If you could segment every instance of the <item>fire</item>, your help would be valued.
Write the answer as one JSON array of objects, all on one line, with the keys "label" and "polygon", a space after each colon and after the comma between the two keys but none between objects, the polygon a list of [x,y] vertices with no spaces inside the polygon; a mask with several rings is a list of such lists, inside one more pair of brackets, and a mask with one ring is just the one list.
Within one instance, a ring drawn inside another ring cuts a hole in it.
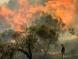
[{"label": "fire", "polygon": [[24,23],[28,24],[31,20],[32,22],[34,18],[33,15],[39,12],[43,12],[42,11],[46,13],[47,11],[47,13],[51,13],[53,15],[58,18],[60,17],[62,20],[66,25],[67,26],[68,26],[72,23],[75,12],[75,6],[76,0],[47,0],[49,1],[45,2],[45,6],[44,6],[40,4],[36,4],[36,3],[32,5],[28,3],[30,2],[27,2],[30,0],[17,0],[18,4],[17,10],[12,10],[5,5],[7,4],[0,5],[0,16],[4,16],[5,20],[7,20],[7,21],[10,25],[11,27],[18,31],[22,31],[21,30],[20,24],[21,25]]},{"label": "fire", "polygon": [[55,9],[53,10],[56,17],[58,17],[62,18],[62,20],[65,24],[66,22],[67,27],[73,20],[73,17],[75,13],[75,7],[73,3],[71,3],[71,0],[56,0],[58,1],[53,2],[55,1],[50,1],[45,4],[49,7],[48,8],[50,7],[51,9]]}]

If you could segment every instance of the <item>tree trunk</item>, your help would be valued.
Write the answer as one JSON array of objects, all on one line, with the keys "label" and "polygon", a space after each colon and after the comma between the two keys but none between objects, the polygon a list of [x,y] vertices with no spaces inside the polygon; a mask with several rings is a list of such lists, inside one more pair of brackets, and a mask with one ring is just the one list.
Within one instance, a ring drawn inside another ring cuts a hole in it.
[{"label": "tree trunk", "polygon": [[50,46],[50,43],[49,45],[48,43],[47,50],[45,50],[44,57],[44,59],[45,59]]},{"label": "tree trunk", "polygon": [[31,44],[28,45],[28,51],[29,49],[28,53],[29,52],[30,59],[32,59],[32,55]]},{"label": "tree trunk", "polygon": [[45,50],[44,57],[44,59],[45,59],[50,46],[51,42],[51,39],[48,43],[47,48],[47,50]]},{"label": "tree trunk", "polygon": [[18,51],[20,51],[24,53],[27,57],[28,59],[32,59],[32,54],[30,49],[28,54],[28,52],[23,50],[24,49],[18,49]]},{"label": "tree trunk", "polygon": [[15,51],[13,48],[9,50],[11,51],[10,52],[9,59],[13,59],[13,58]]}]

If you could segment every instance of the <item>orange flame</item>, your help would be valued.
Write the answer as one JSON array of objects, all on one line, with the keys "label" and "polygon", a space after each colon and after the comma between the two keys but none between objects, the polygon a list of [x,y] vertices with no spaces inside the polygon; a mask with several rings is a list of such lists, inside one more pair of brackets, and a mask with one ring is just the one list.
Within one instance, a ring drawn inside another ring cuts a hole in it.
[{"label": "orange flame", "polygon": [[4,4],[0,6],[0,16],[4,16],[5,17],[5,21],[6,19],[7,21],[11,26],[13,28],[16,30],[20,31],[21,29],[20,25],[22,25],[24,23],[28,23],[33,20],[31,19],[34,19],[33,16],[35,14],[38,12],[42,12],[41,11],[45,12],[50,13],[56,17],[58,18],[58,17],[62,18],[63,22],[67,24],[65,25],[69,26],[69,24],[72,24],[70,23],[74,20],[73,19],[75,12],[75,6],[76,0],[48,0],[45,4],[45,6],[38,4],[30,5],[28,2],[28,0],[18,0],[18,3],[19,7],[18,5],[17,10],[12,10],[10,9]]}]

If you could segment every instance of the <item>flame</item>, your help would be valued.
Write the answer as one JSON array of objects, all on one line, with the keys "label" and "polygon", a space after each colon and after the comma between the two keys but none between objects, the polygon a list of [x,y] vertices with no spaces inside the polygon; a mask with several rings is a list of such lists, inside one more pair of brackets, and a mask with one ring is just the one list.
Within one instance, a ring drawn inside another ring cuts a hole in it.
[{"label": "flame", "polygon": [[57,0],[57,2],[56,0],[54,4],[54,1],[50,1],[46,3],[46,5],[54,9],[54,13],[56,17],[58,17],[62,18],[62,20],[67,26],[73,21],[73,17],[75,13],[75,4],[74,6],[75,0],[72,4],[71,1],[73,0]]},{"label": "flame", "polygon": [[75,12],[75,6],[76,0],[48,0],[45,4],[45,6],[44,6],[40,4],[36,4],[30,5],[28,1],[29,0],[17,0],[18,4],[17,10],[12,10],[5,5],[7,4],[4,4],[0,5],[0,16],[4,16],[5,20],[7,20],[7,21],[10,25],[11,27],[18,31],[21,31],[21,29],[20,25],[24,24],[22,23],[27,23],[27,24],[31,21],[33,21],[34,17],[32,16],[38,12],[41,12],[42,11],[46,13],[47,11],[47,13],[51,13],[53,15],[58,18],[58,17],[62,18],[62,21],[67,25],[65,26],[69,26],[73,21],[74,16]]}]

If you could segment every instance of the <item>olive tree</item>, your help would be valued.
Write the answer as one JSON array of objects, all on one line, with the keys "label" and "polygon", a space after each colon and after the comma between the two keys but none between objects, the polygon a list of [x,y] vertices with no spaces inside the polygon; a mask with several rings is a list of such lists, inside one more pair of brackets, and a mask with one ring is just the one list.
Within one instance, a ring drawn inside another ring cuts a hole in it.
[{"label": "olive tree", "polygon": [[43,49],[45,53],[44,52],[44,57],[46,55],[49,49],[50,45],[51,45],[57,42],[59,35],[59,33],[61,33],[63,28],[65,25],[62,21],[61,17],[60,19],[54,18],[53,18],[51,14],[43,13],[42,16],[41,15],[39,19],[35,21],[35,25],[37,26],[37,34],[39,39],[37,39],[41,42],[38,42],[38,44],[41,48],[42,46],[42,50]]}]

